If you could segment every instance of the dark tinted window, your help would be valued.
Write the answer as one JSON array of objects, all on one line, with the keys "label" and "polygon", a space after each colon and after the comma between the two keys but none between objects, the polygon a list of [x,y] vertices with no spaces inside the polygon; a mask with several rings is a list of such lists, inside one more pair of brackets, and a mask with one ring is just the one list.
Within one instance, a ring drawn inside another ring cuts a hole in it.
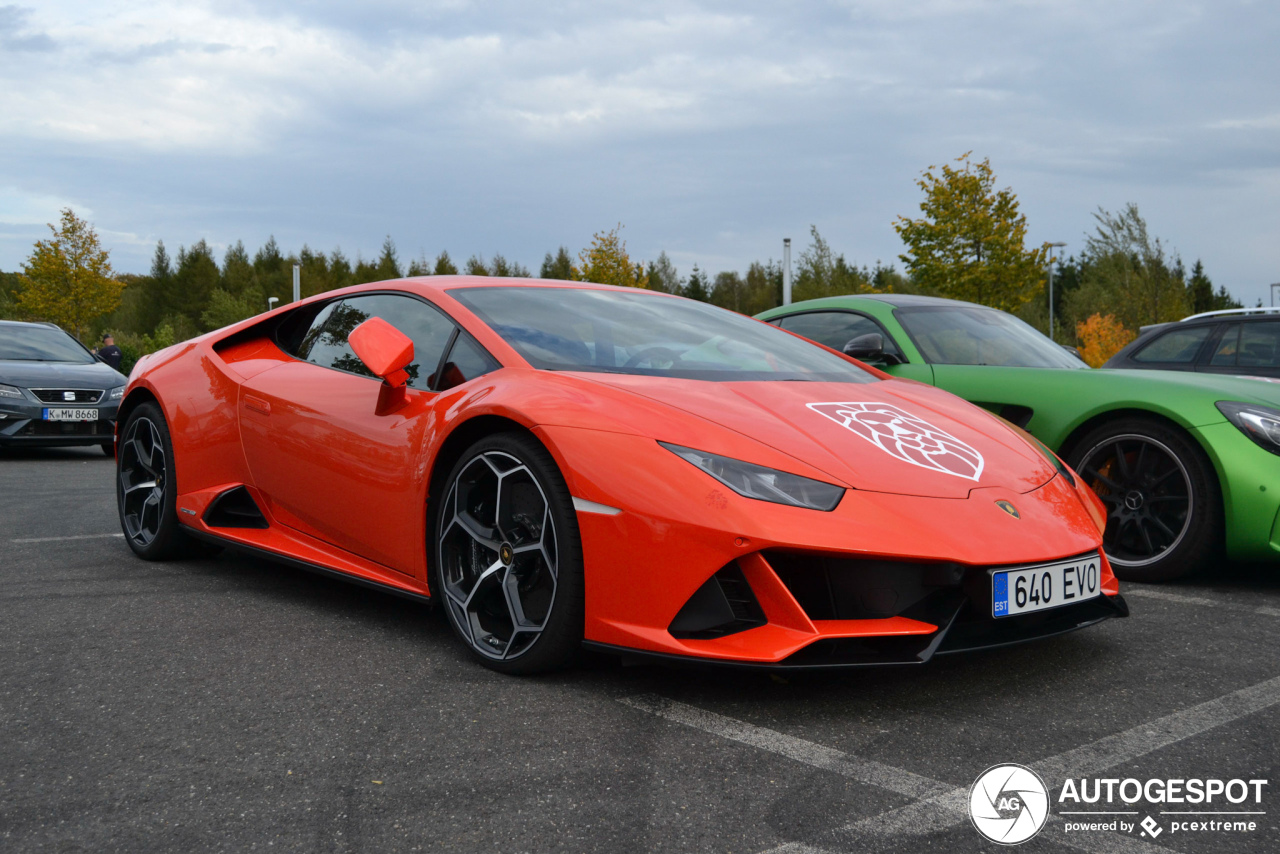
[{"label": "dark tinted window", "polygon": [[872,382],[876,378],[850,362],[767,325],[735,313],[699,302],[638,290],[601,290],[584,288],[499,286],[451,289],[448,293],[476,314],[537,369],[593,371],[727,381],[806,380]]},{"label": "dark tinted window", "polygon": [[453,322],[436,309],[417,299],[389,294],[375,294],[348,298],[330,305],[318,315],[299,347],[298,357],[315,364],[365,376],[373,376],[355,354],[348,340],[351,331],[370,317],[377,316],[392,324],[414,342],[414,360],[406,369],[410,377],[408,384],[411,388],[426,389],[454,328]]},{"label": "dark tinted window", "polygon": [[1240,341],[1240,324],[1234,324],[1226,328],[1210,360],[1210,365],[1227,367],[1236,366]]},{"label": "dark tinted window", "polygon": [[439,391],[447,390],[499,368],[498,363],[466,334],[460,333],[449,353],[436,386]]},{"label": "dark tinted window", "polygon": [[1237,364],[1242,367],[1266,367],[1271,368],[1280,367],[1280,322],[1256,322],[1242,324],[1239,337],[1239,352]]},{"label": "dark tinted window", "polygon": [[987,308],[964,306],[898,308],[895,314],[928,363],[939,364],[1088,369],[1087,365],[1026,323],[1004,312]]},{"label": "dark tinted window", "polygon": [[92,355],[76,341],[60,329],[41,326],[20,326],[0,324],[0,360],[56,362],[89,364],[95,361]]},{"label": "dark tinted window", "polygon": [[898,347],[876,322],[866,316],[849,312],[832,311],[828,312],[810,312],[784,317],[780,323],[783,328],[841,352],[847,344],[854,339],[870,333],[880,333],[884,340],[884,352],[894,355],[901,355]]},{"label": "dark tinted window", "polygon": [[1201,347],[1211,331],[1211,325],[1181,329],[1175,329],[1161,335],[1134,354],[1132,358],[1138,362],[1179,363],[1193,363]]}]

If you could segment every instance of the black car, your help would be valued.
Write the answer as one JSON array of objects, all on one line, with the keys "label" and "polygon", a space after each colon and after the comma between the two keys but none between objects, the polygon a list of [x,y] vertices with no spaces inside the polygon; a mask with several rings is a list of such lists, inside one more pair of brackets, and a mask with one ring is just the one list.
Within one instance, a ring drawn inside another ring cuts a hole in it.
[{"label": "black car", "polygon": [[114,423],[127,378],[102,362],[73,337],[54,325],[0,320],[0,448],[23,446],[100,445],[107,454],[114,454]]},{"label": "black car", "polygon": [[1225,310],[1191,316],[1180,321],[1144,327],[1137,339],[1111,357],[1103,367],[1108,368],[1173,370],[1280,378],[1280,309],[1253,308]]}]

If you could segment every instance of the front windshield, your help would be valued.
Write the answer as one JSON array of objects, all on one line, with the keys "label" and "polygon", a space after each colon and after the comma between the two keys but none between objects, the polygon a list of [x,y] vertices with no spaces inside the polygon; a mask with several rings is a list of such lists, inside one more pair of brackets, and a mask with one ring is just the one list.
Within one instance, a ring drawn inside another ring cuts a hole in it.
[{"label": "front windshield", "polygon": [[95,361],[92,355],[62,330],[43,326],[20,326],[4,324],[0,326],[0,361],[29,361],[75,363],[91,363]]},{"label": "front windshield", "polygon": [[787,380],[869,382],[876,377],[842,358],[780,330],[738,314],[702,303],[641,290],[625,291],[562,287],[497,286],[452,289],[448,293],[476,314],[535,368],[632,374],[708,380]]},{"label": "front windshield", "polygon": [[897,308],[895,315],[928,362],[934,364],[1080,369],[1089,367],[1028,324],[1002,311],[975,306]]}]

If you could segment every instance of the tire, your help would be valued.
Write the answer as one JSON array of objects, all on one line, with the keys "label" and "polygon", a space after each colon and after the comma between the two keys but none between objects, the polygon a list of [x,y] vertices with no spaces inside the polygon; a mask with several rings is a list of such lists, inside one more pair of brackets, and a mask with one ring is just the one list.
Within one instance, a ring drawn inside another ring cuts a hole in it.
[{"label": "tire", "polygon": [[147,560],[162,560],[210,554],[209,549],[186,535],[180,528],[177,520],[174,454],[168,428],[159,406],[147,401],[133,410],[120,433],[120,451],[117,457],[117,494],[119,515],[126,542],[136,555]]},{"label": "tire", "polygon": [[1128,581],[1163,582],[1193,574],[1218,555],[1223,539],[1223,516],[1221,494],[1215,470],[1196,443],[1181,430],[1150,418],[1121,418],[1094,429],[1076,443],[1068,457],[1069,464],[1098,495],[1109,510],[1103,546],[1118,578]]},{"label": "tire", "polygon": [[584,597],[582,547],[571,495],[549,451],[530,436],[504,432],[481,439],[470,446],[449,473],[435,511],[431,589],[457,635],[485,666],[506,674],[523,675],[565,668],[577,658],[583,637]]}]

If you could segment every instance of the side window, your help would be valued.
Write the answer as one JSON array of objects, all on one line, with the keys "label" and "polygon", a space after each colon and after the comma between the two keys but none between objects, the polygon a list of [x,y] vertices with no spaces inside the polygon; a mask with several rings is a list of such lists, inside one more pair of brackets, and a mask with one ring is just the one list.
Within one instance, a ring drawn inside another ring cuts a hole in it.
[{"label": "side window", "polygon": [[500,365],[466,334],[460,331],[443,366],[437,388],[441,391],[449,389],[497,369]]},{"label": "side window", "polygon": [[1160,336],[1132,356],[1135,361],[1157,363],[1193,363],[1201,347],[1212,329],[1212,326],[1204,326],[1172,330]]},{"label": "side window", "polygon": [[1238,365],[1242,367],[1264,367],[1273,368],[1280,367],[1280,322],[1255,322],[1242,324],[1240,332]]},{"label": "side window", "polygon": [[454,330],[454,324],[440,311],[418,299],[390,294],[371,294],[348,298],[332,305],[308,332],[297,355],[312,363],[364,376],[373,376],[351,349],[348,339],[352,329],[371,317],[382,317],[414,341],[414,360],[407,368],[410,377],[408,384],[411,388],[428,389],[435,370]]},{"label": "side window", "polygon": [[1239,351],[1240,339],[1240,324],[1233,324],[1225,331],[1210,361],[1210,365],[1215,366],[1227,367],[1236,366]]},{"label": "side window", "polygon": [[286,353],[305,360],[309,351],[321,334],[325,323],[338,303],[334,302],[325,305],[294,312],[278,327],[276,335],[278,344]]},{"label": "side window", "polygon": [[810,312],[783,317],[780,324],[783,328],[842,352],[844,347],[853,339],[869,333],[880,333],[884,339],[886,353],[898,356],[902,355],[893,339],[873,320],[863,315],[844,311]]}]

